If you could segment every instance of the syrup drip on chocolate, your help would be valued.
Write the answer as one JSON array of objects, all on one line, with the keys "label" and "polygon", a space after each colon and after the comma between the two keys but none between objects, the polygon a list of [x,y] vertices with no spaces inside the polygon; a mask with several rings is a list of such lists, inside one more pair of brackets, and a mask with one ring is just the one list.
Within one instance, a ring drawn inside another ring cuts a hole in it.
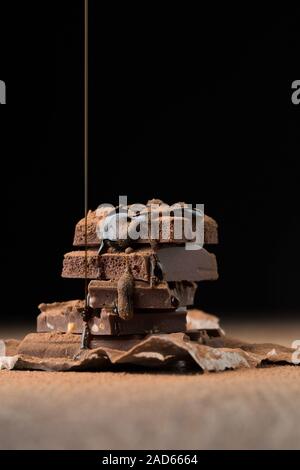
[{"label": "syrup drip on chocolate", "polygon": [[134,313],[133,306],[134,279],[131,273],[128,263],[126,270],[120,278],[117,285],[118,296],[118,300],[117,311],[119,316],[124,320],[128,320],[132,318]]},{"label": "syrup drip on chocolate", "polygon": [[150,286],[152,287],[159,283],[159,282],[163,280],[163,270],[162,266],[157,257],[158,256],[152,256],[150,260]]}]

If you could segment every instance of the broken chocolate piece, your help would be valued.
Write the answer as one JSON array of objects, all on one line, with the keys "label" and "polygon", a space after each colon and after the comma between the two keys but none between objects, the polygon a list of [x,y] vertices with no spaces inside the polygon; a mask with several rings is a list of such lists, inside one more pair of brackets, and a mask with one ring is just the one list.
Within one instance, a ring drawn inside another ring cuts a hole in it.
[{"label": "broken chocolate piece", "polygon": [[[150,248],[140,248],[131,253],[127,254],[124,252],[109,252],[99,255],[96,250],[88,250],[87,255],[87,279],[118,280],[126,270],[128,263],[132,275],[134,279],[149,282],[151,278],[151,264],[157,265],[158,260],[162,270],[164,280],[172,282],[180,281],[184,280],[189,281],[213,280],[218,279],[217,265],[215,255],[210,253],[206,249],[194,250],[186,250],[185,247],[169,247],[160,248],[156,251]],[[85,278],[85,251],[74,251],[66,254],[64,258],[62,277],[69,278]]]},{"label": "broken chocolate piece", "polygon": [[84,300],[70,300],[72,301],[49,303],[43,303],[39,305],[40,313],[37,318],[37,332],[49,332],[54,331],[72,333],[82,333],[83,327],[82,313],[84,309]]},{"label": "broken chocolate piece", "polygon": [[150,260],[155,257],[155,255],[152,249],[146,249],[142,248],[128,254],[124,253],[105,253],[99,256],[99,260],[100,278],[108,280],[118,280],[126,270],[128,266],[134,279],[149,282],[150,278]]},{"label": "broken chocolate piece", "polygon": [[215,255],[210,253],[203,248],[198,250],[186,250],[185,247],[166,247],[164,248],[160,248],[157,252],[157,257],[160,263],[163,273],[164,279],[167,281],[183,281],[181,280],[193,281],[214,280],[218,279],[218,275],[217,264]]},{"label": "broken chocolate piece", "polygon": [[[88,279],[95,279],[99,278],[99,269],[98,254],[97,250],[87,250],[87,258],[84,251],[77,251],[66,253],[64,256],[63,266],[62,277],[67,278],[85,278],[85,273]],[[84,268],[86,263],[86,269]]]},{"label": "broken chocolate piece", "polygon": [[102,309],[100,318],[94,316],[92,326],[90,327],[91,331],[94,335],[133,335],[140,334],[144,335],[152,333],[165,333],[184,332],[186,329],[186,309],[178,309],[177,311],[165,312],[148,311],[136,313],[133,318],[126,320],[121,319],[118,315],[107,309]]},{"label": "broken chocolate piece", "polygon": [[[140,249],[128,254],[124,252],[109,252],[99,255],[97,250],[87,250],[87,278],[91,279],[118,280],[126,270],[128,265],[135,280],[150,281],[150,258],[154,256],[153,250],[149,249]],[[63,265],[62,277],[69,278],[85,278],[85,251],[75,251],[65,254]]]},{"label": "broken chocolate piece", "polygon": [[[80,334],[83,332],[84,322],[82,318],[82,313],[84,310],[84,306],[85,302],[82,300],[75,300],[77,301],[58,302],[47,304],[41,304],[39,307],[41,311],[37,318],[37,332],[55,332]],[[88,325],[92,326],[93,318],[91,318]]]},{"label": "broken chocolate piece", "polygon": [[[113,309],[104,308],[101,310],[95,310],[95,315],[88,322],[90,332],[95,335],[118,335],[147,334],[151,332],[159,332],[164,333],[180,331],[185,331],[186,327],[186,310],[181,308],[176,311],[146,310],[135,310],[134,318],[129,320],[122,320],[117,314],[113,313]],[[42,311],[37,318],[37,332],[55,332],[79,334],[82,333],[84,324],[81,316],[84,306],[84,301],[70,301],[61,303],[47,304],[41,304]]]},{"label": "broken chocolate piece", "polygon": [[[194,297],[197,286],[194,282],[176,282],[172,283],[162,282],[152,287],[148,283],[140,281],[135,281],[133,293],[133,303],[135,309],[174,309],[183,306],[193,305],[194,301]],[[102,307],[113,308],[117,303],[118,298],[117,291],[117,281],[102,281],[94,280],[89,283],[88,292],[89,290],[89,305],[93,308],[104,308]]]},{"label": "broken chocolate piece", "polygon": [[[203,330],[208,331],[211,336],[211,331],[218,331],[218,336],[226,334],[221,328],[219,322],[219,318],[216,316],[197,309],[191,308],[193,309],[188,310],[187,317],[187,331],[196,331]],[[212,335],[215,336],[215,334]]]},{"label": "broken chocolate piece", "polygon": [[[151,240],[155,239],[160,243],[184,243],[191,240],[184,236],[180,239],[174,239],[174,226],[175,216],[167,216],[162,213],[160,216],[161,222],[160,220],[159,235],[150,238],[152,239],[136,240],[137,243],[150,243]],[[87,245],[98,247],[101,242],[99,235],[101,231],[102,225],[110,210],[106,211],[89,211],[87,218]],[[214,244],[218,243],[218,226],[214,219],[204,214],[204,244]],[[81,219],[76,225],[73,246],[85,246],[85,219]],[[170,223],[170,234],[164,232],[164,225],[162,222],[164,217],[169,219]]]}]

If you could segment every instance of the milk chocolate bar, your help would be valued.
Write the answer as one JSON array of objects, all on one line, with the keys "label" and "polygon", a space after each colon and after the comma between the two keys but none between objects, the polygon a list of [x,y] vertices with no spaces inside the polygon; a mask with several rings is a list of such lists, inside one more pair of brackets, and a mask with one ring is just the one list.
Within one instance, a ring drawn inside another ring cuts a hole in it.
[{"label": "milk chocolate bar", "polygon": [[[117,281],[129,265],[131,273],[135,280],[150,282],[151,278],[151,267],[155,266],[158,260],[161,266],[164,280],[170,282],[183,281],[191,281],[214,280],[218,278],[217,265],[215,255],[207,252],[205,249],[195,250],[186,250],[185,247],[169,247],[159,248],[156,252],[152,249],[139,249],[128,254],[124,252],[110,252],[99,255],[97,250],[88,250],[87,255],[87,278],[92,279],[113,280]],[[75,251],[66,254],[64,258],[62,276],[66,278],[85,278],[85,251]]]},{"label": "milk chocolate bar", "polygon": [[[168,284],[167,282],[161,282],[151,287],[149,283],[136,281],[134,285],[133,300],[134,309],[174,309],[183,306],[188,306],[193,304],[197,285],[191,282],[180,282]],[[118,304],[117,281],[101,281],[95,280],[90,282],[88,287],[89,297],[89,305],[93,308],[113,307]]]},{"label": "milk chocolate bar", "polygon": [[93,318],[90,328],[93,335],[129,335],[157,333],[172,333],[184,331],[186,330],[186,309],[182,308],[175,311],[166,312],[154,311],[146,311],[135,314],[133,318],[129,320],[123,320],[116,314],[105,308],[101,310],[101,316]]},{"label": "milk chocolate bar", "polygon": [[[124,252],[120,253],[106,253],[99,255],[97,250],[87,250],[87,279],[118,280],[129,265],[133,279],[150,282],[150,264],[154,259],[154,252],[150,249],[140,249],[128,254]],[[62,277],[69,278],[85,278],[85,251],[75,251],[65,254],[63,265]]]},{"label": "milk chocolate bar", "polygon": [[37,332],[49,332],[53,331],[67,333],[81,333],[83,330],[83,321],[81,315],[84,308],[84,300],[70,300],[72,301],[49,303],[43,303],[39,305],[40,313],[37,318]]},{"label": "milk chocolate bar", "polygon": [[[80,350],[80,335],[71,334],[49,333],[30,333],[20,343],[18,347],[17,354],[22,355],[22,363],[25,359],[25,369],[30,363],[30,358],[39,358],[37,362],[32,361],[33,369],[52,370],[69,370],[68,360],[72,361],[72,366],[77,366],[73,362],[80,358],[84,361],[85,356],[93,355],[95,349],[99,350],[99,347],[104,353],[99,352],[99,357],[88,357],[88,360],[83,369],[92,369],[101,370],[106,366],[108,362],[106,353],[108,348],[111,359],[117,352],[126,352],[139,345],[145,337],[144,335],[126,336],[119,336],[115,337],[109,336],[91,336],[88,350]],[[45,365],[40,368],[41,360],[45,360]],[[110,355],[111,351],[114,354]],[[21,368],[24,368],[23,363]]]},{"label": "milk chocolate bar", "polygon": [[[187,228],[180,238],[174,231],[175,222],[179,218],[176,216],[171,216],[161,215],[158,234],[151,234],[150,236],[151,240],[149,238],[137,239],[136,243],[151,243],[149,242],[155,240],[161,243],[170,243],[179,244],[191,241],[190,236],[186,236],[185,233],[196,229],[192,226],[188,231],[190,223],[186,217],[184,221],[188,224]],[[87,245],[96,247],[99,246],[101,241],[99,235],[102,226],[109,211],[102,211],[97,213],[97,211],[89,211],[87,218]],[[218,243],[218,226],[214,219],[206,215],[204,217],[204,244],[214,244]],[[77,224],[75,228],[75,233],[73,243],[74,246],[85,246],[85,219],[81,219]],[[170,229],[166,235],[163,220],[168,220],[170,225]],[[181,216],[182,222],[184,218]]]},{"label": "milk chocolate bar", "polygon": [[[175,311],[145,310],[136,310],[133,318],[127,321],[123,320],[110,309],[104,308],[94,312],[99,314],[93,317],[89,322],[90,331],[95,335],[130,335],[154,333],[165,333],[181,331],[185,331],[186,327],[186,308],[181,308]],[[72,301],[52,304],[40,304],[41,313],[37,318],[37,332],[41,333],[46,332],[55,332],[79,334],[83,332],[83,322],[81,315],[84,305],[84,301]]]},{"label": "milk chocolate bar", "polygon": [[84,251],[75,251],[64,254],[62,277],[67,278],[82,278],[95,279],[99,277],[99,269],[98,254],[97,250],[88,250],[86,255]]}]

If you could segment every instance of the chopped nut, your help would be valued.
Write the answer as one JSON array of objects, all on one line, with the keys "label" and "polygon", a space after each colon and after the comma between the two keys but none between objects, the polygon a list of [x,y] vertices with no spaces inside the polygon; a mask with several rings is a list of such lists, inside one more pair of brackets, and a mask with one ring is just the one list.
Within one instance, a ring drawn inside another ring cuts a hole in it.
[{"label": "chopped nut", "polygon": [[69,322],[67,326],[67,333],[69,333],[69,334],[74,332],[75,328],[75,323],[73,322]]},{"label": "chopped nut", "polygon": [[91,330],[92,332],[97,333],[99,331],[99,327],[95,324],[93,324]]}]

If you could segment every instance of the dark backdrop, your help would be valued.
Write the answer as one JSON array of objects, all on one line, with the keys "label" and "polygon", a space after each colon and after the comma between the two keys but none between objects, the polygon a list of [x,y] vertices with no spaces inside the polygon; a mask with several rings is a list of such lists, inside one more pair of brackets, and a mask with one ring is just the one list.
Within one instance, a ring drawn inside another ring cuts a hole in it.
[{"label": "dark backdrop", "polygon": [[[239,9],[193,7],[184,3],[163,8],[161,3],[112,3],[109,9],[101,1],[90,0],[90,205],[93,209],[101,202],[117,202],[119,194],[127,194],[130,202],[145,202],[148,198],[159,197],[170,203],[182,200],[192,203],[205,203],[206,211],[220,223],[220,245],[215,250],[219,258],[220,281],[202,284],[198,298],[199,305],[211,311],[233,313],[238,311],[267,312],[300,310],[300,294],[298,268],[300,256],[298,242],[300,235],[299,196],[300,108],[291,103],[291,82],[300,78],[299,55],[300,40],[299,11]],[[1,6],[0,78],[7,84],[7,105],[0,108],[1,162],[1,261],[2,319],[23,318],[34,319],[38,302],[83,297],[83,287],[81,281],[61,280],[60,275],[63,253],[71,249],[74,226],[83,213],[83,1],[52,0],[40,2],[7,2],[7,7]]]}]

